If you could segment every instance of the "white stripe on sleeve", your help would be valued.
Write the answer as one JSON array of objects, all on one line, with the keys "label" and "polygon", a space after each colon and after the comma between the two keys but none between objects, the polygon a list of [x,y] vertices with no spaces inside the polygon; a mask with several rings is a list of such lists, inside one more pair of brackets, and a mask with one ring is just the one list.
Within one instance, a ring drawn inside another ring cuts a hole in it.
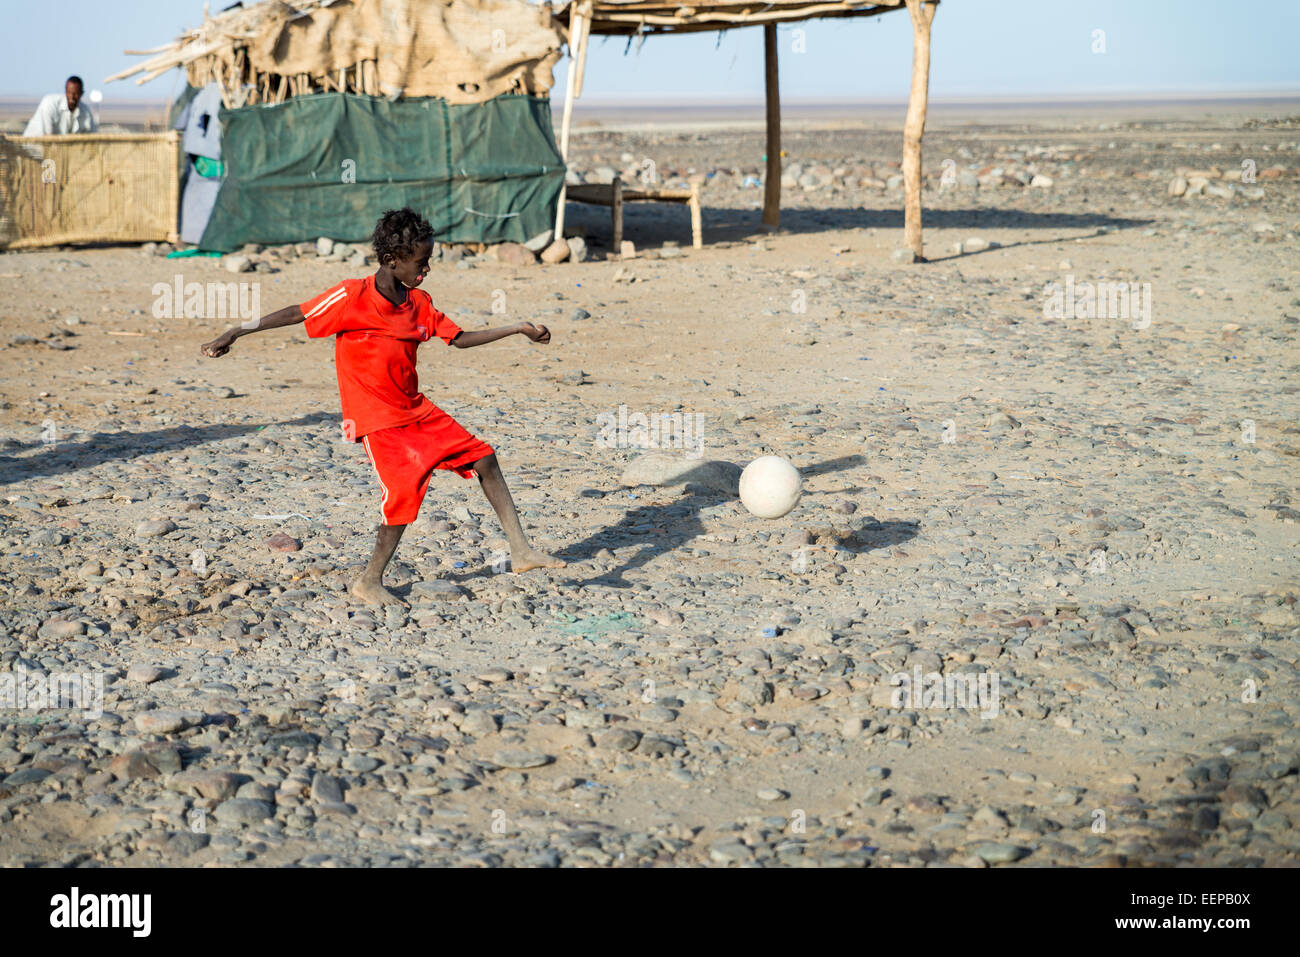
[{"label": "white stripe on sleeve", "polygon": [[347,291],[346,287],[340,287],[339,289],[331,293],[314,307],[309,312],[305,314],[305,318],[311,318],[319,314],[334,305],[347,295]]}]

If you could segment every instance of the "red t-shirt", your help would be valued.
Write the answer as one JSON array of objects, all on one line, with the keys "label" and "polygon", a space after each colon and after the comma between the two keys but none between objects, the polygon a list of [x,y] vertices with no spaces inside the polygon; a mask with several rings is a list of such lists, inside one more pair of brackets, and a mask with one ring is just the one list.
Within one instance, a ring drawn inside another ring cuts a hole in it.
[{"label": "red t-shirt", "polygon": [[373,275],[364,279],[349,279],[300,305],[309,337],[336,336],[335,359],[345,434],[358,441],[366,434],[385,428],[410,424],[428,416],[436,407],[419,391],[415,362],[417,345],[435,336],[450,344],[462,330],[433,306],[429,295],[421,290],[408,290],[404,304],[395,308],[375,287]]}]

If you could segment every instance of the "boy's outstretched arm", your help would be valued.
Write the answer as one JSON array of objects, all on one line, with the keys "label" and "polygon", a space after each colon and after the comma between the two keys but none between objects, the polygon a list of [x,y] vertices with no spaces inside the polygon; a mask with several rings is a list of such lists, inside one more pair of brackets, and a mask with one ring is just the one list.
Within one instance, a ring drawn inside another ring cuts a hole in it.
[{"label": "boy's outstretched arm", "polygon": [[263,317],[254,323],[247,323],[237,327],[232,327],[213,340],[201,346],[201,352],[204,356],[215,358],[226,354],[236,339],[252,332],[298,324],[306,320],[299,305],[291,305]]},{"label": "boy's outstretched arm", "polygon": [[522,322],[514,325],[470,332],[462,332],[450,343],[458,348],[466,348],[480,345],[499,340],[515,334],[521,334],[540,344],[550,343],[550,333],[546,326],[526,322]]}]

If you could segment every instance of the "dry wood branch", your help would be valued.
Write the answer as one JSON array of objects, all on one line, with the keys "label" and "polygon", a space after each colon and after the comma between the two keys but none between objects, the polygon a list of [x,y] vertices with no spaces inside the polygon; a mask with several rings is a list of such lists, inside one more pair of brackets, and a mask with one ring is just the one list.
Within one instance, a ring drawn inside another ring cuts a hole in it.
[{"label": "dry wood branch", "polygon": [[905,192],[905,243],[919,260],[923,259],[921,187],[922,143],[927,109],[931,27],[937,4],[920,0],[906,0],[913,27],[914,46],[911,82],[908,107],[904,128],[904,146],[902,166]]}]

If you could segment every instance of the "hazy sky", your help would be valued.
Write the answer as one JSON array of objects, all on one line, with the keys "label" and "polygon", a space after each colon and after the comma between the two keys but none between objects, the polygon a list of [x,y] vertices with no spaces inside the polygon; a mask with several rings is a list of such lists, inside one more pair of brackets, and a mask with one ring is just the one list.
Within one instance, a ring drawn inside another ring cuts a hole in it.
[{"label": "hazy sky", "polygon": [[[931,96],[1271,91],[1300,93],[1300,0],[1254,0],[1237,4],[1198,0],[942,0],[934,23]],[[120,81],[105,86],[102,79],[136,61],[121,51],[159,46],[202,19],[203,0],[0,0],[0,95],[36,95],[60,90],[68,73],[82,74],[88,89],[102,88],[106,98],[167,99],[180,88],[179,70],[142,86]],[[727,32],[647,39],[638,51],[621,38],[594,38],[587,68],[583,98],[725,99],[762,97],[762,29],[748,28]],[[906,97],[911,55],[910,23],[905,9],[875,18],[794,24],[780,28],[781,85],[783,97]],[[557,70],[556,94],[562,92],[567,60]],[[1096,31],[1104,31],[1104,52],[1093,53]],[[214,11],[227,4],[213,0]]]}]

